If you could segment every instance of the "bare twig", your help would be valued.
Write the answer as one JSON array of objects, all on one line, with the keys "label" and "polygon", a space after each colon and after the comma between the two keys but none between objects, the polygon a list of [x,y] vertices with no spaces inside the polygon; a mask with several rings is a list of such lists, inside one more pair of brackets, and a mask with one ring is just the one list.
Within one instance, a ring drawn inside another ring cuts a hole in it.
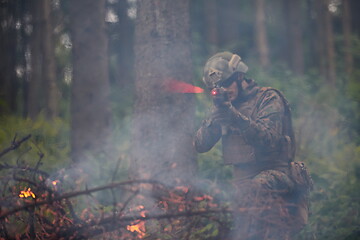
[{"label": "bare twig", "polygon": [[116,164],[116,166],[112,176],[111,182],[114,182],[117,174],[118,172],[119,167],[122,160],[123,159],[119,158]]},{"label": "bare twig", "polygon": [[120,213],[122,213],[128,205],[130,201],[134,199],[139,193],[140,191],[138,190],[132,194],[125,202],[123,206],[120,211]]},{"label": "bare twig", "polygon": [[71,216],[74,220],[75,223],[80,223],[81,221],[80,219],[75,212],[73,207],[72,204],[69,199],[67,199],[65,200],[69,210]]},{"label": "bare twig", "polygon": [[26,178],[22,178],[18,177],[14,174],[13,176],[13,180],[20,182],[25,182],[34,186],[38,186],[38,184],[34,181],[32,181]]},{"label": "bare twig", "polygon": [[[41,151],[39,147],[35,144],[34,144],[38,150],[39,159],[38,160],[35,166],[35,170],[38,170],[41,164],[42,164],[42,160],[44,156],[44,155]],[[33,174],[33,178],[35,181],[35,171]]]},{"label": "bare twig", "polygon": [[5,222],[6,221],[0,221],[0,237],[4,237],[4,239],[9,239],[9,237]]},{"label": "bare twig", "polygon": [[30,134],[17,141],[16,140],[16,134],[12,142],[10,147],[7,148],[0,152],[0,158],[9,152],[16,149],[24,142],[28,140],[31,136],[31,134]]},{"label": "bare twig", "polygon": [[26,166],[18,166],[10,165],[6,163],[4,164],[0,164],[0,170],[5,169],[12,169],[24,171],[28,171],[43,175],[46,178],[50,177],[49,176],[49,174],[44,171],[37,169]]},{"label": "bare twig", "polygon": [[[116,213],[116,209],[117,201],[116,196],[114,190],[114,188],[110,188],[113,200],[113,213],[114,217]],[[119,158],[116,164],[116,165],[112,178],[111,182],[113,183],[114,182],[120,165],[121,159],[122,158]]]},{"label": "bare twig", "polygon": [[22,166],[21,165],[20,161],[23,156],[31,150],[33,149],[30,147],[28,147],[28,148],[23,151],[23,152],[19,154],[18,158],[16,159],[16,163],[18,166]]},{"label": "bare twig", "polygon": [[35,212],[34,214],[35,209],[34,207],[29,209],[29,217],[28,221],[29,227],[29,235],[31,239],[36,239],[35,224]]}]

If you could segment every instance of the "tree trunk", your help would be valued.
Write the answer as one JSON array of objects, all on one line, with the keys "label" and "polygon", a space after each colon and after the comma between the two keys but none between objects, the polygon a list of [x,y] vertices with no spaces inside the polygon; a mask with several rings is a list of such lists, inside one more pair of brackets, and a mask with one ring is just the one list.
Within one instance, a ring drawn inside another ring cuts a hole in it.
[{"label": "tree trunk", "polygon": [[304,53],[303,42],[303,27],[302,22],[303,20],[301,16],[303,16],[302,11],[301,0],[294,0],[290,1],[286,0],[284,2],[286,11],[285,12],[285,19],[287,20],[286,25],[287,29],[287,33],[289,41],[288,51],[289,55],[289,59],[291,64],[291,68],[294,73],[298,75],[304,75],[304,56],[303,51]]},{"label": "tree trunk", "polygon": [[15,113],[17,108],[16,100],[17,86],[17,79],[15,70],[16,66],[16,45],[17,41],[16,28],[16,8],[17,3],[14,1],[7,0],[9,1],[3,1],[0,10],[0,23],[1,21],[0,30],[0,85],[0,113]]},{"label": "tree trunk", "polygon": [[30,56],[29,58],[30,48],[29,44],[30,42],[30,34],[28,30],[25,26],[29,25],[29,19],[27,18],[31,13],[31,1],[24,1],[20,6],[20,15],[21,29],[19,35],[20,35],[19,46],[20,46],[19,51],[19,63],[18,63],[21,67],[23,71],[19,80],[20,84],[19,85],[19,90],[21,94],[19,94],[18,103],[21,108],[20,115],[25,118],[28,116],[28,103],[27,105],[28,97],[28,90],[30,79],[31,72],[30,71],[31,67]]},{"label": "tree trunk", "polygon": [[266,68],[269,64],[269,50],[267,37],[265,13],[265,0],[255,0],[255,8],[256,12],[255,17],[255,33],[256,45],[258,50],[258,54],[260,65],[264,68]]},{"label": "tree trunk", "polygon": [[[132,20],[128,17],[127,12],[129,5],[126,0],[120,0],[114,4],[115,10],[118,17],[118,21],[115,25],[113,33],[118,36],[113,38],[110,42],[109,55],[114,54],[117,60],[117,64],[114,69],[113,73],[114,80],[116,84],[121,90],[122,95],[118,99],[122,102],[129,103],[133,94],[134,82],[134,53],[133,49],[134,43],[134,24]],[[123,107],[130,104],[122,104]]]},{"label": "tree trunk", "polygon": [[215,0],[208,0],[204,3],[205,13],[204,11],[205,23],[205,27],[206,27],[205,31],[207,43],[210,45],[210,55],[214,54],[217,50],[219,44],[218,21],[218,12],[217,1]]},{"label": "tree trunk", "polygon": [[132,131],[132,163],[130,175],[133,178],[153,178],[171,185],[182,181],[189,181],[194,174],[195,169],[194,152],[192,145],[194,110],[194,98],[193,94],[171,93],[163,91],[162,87],[165,80],[174,79],[192,83],[192,70],[190,49],[189,16],[189,0],[138,0],[135,34],[135,43],[136,99]]},{"label": "tree trunk", "polygon": [[228,49],[231,51],[235,51],[235,46],[237,45],[240,38],[239,24],[240,18],[240,6],[238,0],[222,0],[217,2],[217,7],[218,17],[220,20],[217,25],[213,26],[213,28],[218,28],[218,36],[219,46],[222,48]]},{"label": "tree trunk", "polygon": [[44,106],[45,99],[43,98],[45,90],[43,86],[42,69],[43,65],[42,54],[42,45],[43,41],[42,36],[42,27],[41,8],[42,8],[40,0],[33,0],[32,3],[31,16],[32,14],[32,32],[30,38],[30,50],[31,58],[30,62],[31,67],[28,86],[28,98],[27,102],[28,116],[33,119],[37,117],[41,110]]},{"label": "tree trunk", "polygon": [[306,0],[305,3],[305,19],[304,23],[305,25],[304,30],[304,34],[306,37],[307,44],[304,46],[308,48],[305,50],[309,53],[307,54],[306,55],[306,69],[314,69],[319,68],[319,61],[320,63],[319,57],[320,55],[318,49],[318,41],[317,26],[318,18],[315,13],[316,13],[316,6],[313,0]]},{"label": "tree trunk", "polygon": [[316,33],[315,44],[317,52],[319,66],[320,74],[323,76],[327,75],[326,74],[325,59],[326,59],[325,52],[325,47],[323,42],[325,33],[323,26],[324,26],[324,11],[322,6],[322,2],[317,0],[313,0],[314,6],[315,6],[316,18]]},{"label": "tree trunk", "polygon": [[32,24],[33,30],[31,34],[30,46],[31,50],[31,68],[30,81],[28,84],[28,95],[27,108],[28,116],[33,119],[37,117],[39,113],[43,110],[48,118],[53,118],[58,116],[58,103],[60,96],[56,81],[56,66],[53,33],[52,34],[53,28],[52,22],[50,1],[34,0],[32,2],[32,17],[33,21]]},{"label": "tree trunk", "polygon": [[343,0],[342,5],[343,3],[343,10],[342,21],[344,40],[344,51],[345,65],[345,69],[346,73],[350,76],[352,72],[353,68],[353,58],[352,54],[351,31],[351,24],[350,1],[348,0]]},{"label": "tree trunk", "polygon": [[70,10],[70,22],[73,51],[73,76],[71,90],[71,157],[74,162],[87,161],[98,158],[101,154],[105,152],[109,144],[109,140],[111,120],[110,106],[108,97],[110,89],[109,85],[108,66],[108,40],[105,27],[105,0],[92,1],[84,0],[71,1]]},{"label": "tree trunk", "polygon": [[350,4],[351,8],[350,7],[351,13],[351,17],[352,25],[351,23],[352,28],[352,32],[356,34],[358,37],[360,34],[360,14],[358,14],[360,10],[360,1],[358,0],[350,0]]},{"label": "tree trunk", "polygon": [[53,32],[53,27],[51,13],[51,1],[41,1],[41,13],[43,26],[42,37],[42,50],[43,58],[42,56],[43,63],[42,76],[46,85],[47,90],[45,94],[46,100],[46,114],[48,118],[54,118],[58,116],[58,105],[60,94],[57,84],[56,77],[56,67],[54,43]]},{"label": "tree trunk", "polygon": [[314,0],[316,16],[317,28],[317,41],[316,47],[317,45],[319,59],[320,73],[326,78],[326,82],[330,87],[334,87],[336,79],[335,63],[335,59],[334,36],[333,29],[332,20],[330,12],[328,8],[329,0],[319,0],[321,1]]},{"label": "tree trunk", "polygon": [[335,87],[336,77],[335,55],[334,38],[333,28],[332,17],[330,13],[328,8],[329,2],[329,0],[323,0],[324,14],[324,20],[325,36],[324,34],[325,40],[326,51],[327,75],[327,80],[328,84],[332,87]]}]

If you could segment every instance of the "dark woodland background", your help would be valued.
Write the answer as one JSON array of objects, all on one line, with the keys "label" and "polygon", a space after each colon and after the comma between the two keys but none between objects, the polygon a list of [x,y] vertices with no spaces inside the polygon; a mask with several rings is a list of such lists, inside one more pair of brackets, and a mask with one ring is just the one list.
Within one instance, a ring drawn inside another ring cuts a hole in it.
[{"label": "dark woodland background", "polygon": [[[0,0],[0,150],[6,148],[14,138],[32,134],[32,140],[25,146],[0,159],[0,164],[11,164],[23,159],[29,165],[37,163],[39,150],[43,153],[42,168],[54,176],[62,171],[80,170],[76,184],[98,185],[107,183],[114,177],[118,180],[149,178],[171,183],[197,178],[223,183],[231,180],[231,169],[222,165],[220,144],[206,154],[196,155],[191,144],[193,134],[206,114],[211,102],[206,94],[171,93],[163,90],[163,80],[174,79],[202,87],[202,67],[209,56],[220,51],[231,51],[240,55],[249,68],[248,76],[255,79],[260,85],[279,88],[291,104],[297,143],[296,160],[305,162],[310,170],[316,187],[311,195],[311,213],[308,226],[299,234],[298,239],[360,239],[360,68],[360,0],[122,0]],[[115,177],[111,172],[118,163],[120,167]],[[0,178],[6,174],[0,170]]]}]

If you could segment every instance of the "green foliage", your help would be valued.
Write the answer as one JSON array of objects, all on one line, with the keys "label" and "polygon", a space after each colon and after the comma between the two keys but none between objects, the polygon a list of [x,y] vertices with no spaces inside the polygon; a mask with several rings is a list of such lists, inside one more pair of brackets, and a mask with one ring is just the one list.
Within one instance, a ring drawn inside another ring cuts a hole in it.
[{"label": "green foliage", "polygon": [[219,232],[218,228],[212,223],[210,223],[206,225],[206,226],[199,230],[194,232],[195,239],[210,239],[218,236]]},{"label": "green foliage", "polygon": [[358,228],[358,223],[360,220],[360,206],[359,202],[360,182],[359,170],[360,162],[360,148],[352,144],[338,143],[336,150],[320,159],[317,155],[309,156],[308,161],[311,167],[313,178],[315,182],[315,189],[312,195],[312,214],[308,226],[304,229],[300,239],[314,239],[310,237],[315,235],[317,239],[343,239]]},{"label": "green foliage", "polygon": [[[355,68],[352,76],[339,75],[335,89],[329,88],[318,72],[320,66],[312,66],[304,76],[295,76],[284,62],[279,63],[273,60],[283,58],[285,46],[288,41],[285,28],[286,23],[282,17],[283,5],[280,0],[268,5],[266,23],[271,59],[271,68],[265,71],[257,66],[254,33],[254,5],[252,1],[240,1],[236,3],[239,37],[224,43],[215,44],[210,44],[206,36],[207,25],[204,7],[207,1],[191,1],[193,62],[195,69],[195,85],[202,86],[201,77],[203,63],[213,52],[227,50],[239,53],[250,68],[249,76],[255,79],[262,86],[270,86],[280,89],[285,95],[291,105],[297,143],[297,151],[296,160],[305,162],[309,167],[315,183],[315,188],[311,196],[311,214],[308,225],[296,239],[355,239],[359,235],[360,209],[359,199],[360,189],[360,111],[360,70]],[[60,106],[61,118],[49,121],[42,116],[35,120],[25,119],[13,116],[4,116],[0,118],[0,150],[10,146],[13,138],[20,139],[28,134],[32,134],[31,140],[22,145],[18,150],[10,153],[1,159],[1,163],[15,164],[16,160],[35,167],[40,157],[39,152],[44,154],[42,169],[51,172],[70,165],[69,155],[70,149],[69,139],[70,131],[67,121],[69,117],[70,81],[62,76],[65,71],[71,76],[71,43],[64,40],[68,35],[65,23],[70,1],[60,1],[65,17],[62,24],[55,50],[57,63],[59,84],[62,95]],[[128,44],[133,41],[131,33],[119,35],[119,27],[109,24],[110,48],[109,68],[111,84],[111,98],[114,115],[114,142],[118,151],[122,153],[118,162],[119,156],[107,155],[96,157],[87,163],[88,167],[96,170],[96,176],[92,175],[93,185],[114,180],[123,180],[127,176],[126,172],[130,161],[127,155],[130,145],[130,127],[134,86],[131,80],[122,83],[123,78],[133,79],[132,71],[123,71],[133,64],[133,55],[122,49],[132,49]],[[208,189],[211,194],[227,195],[231,187],[229,182],[232,178],[231,167],[222,165],[221,142],[207,153],[198,155],[199,174],[205,183],[202,189]],[[216,225],[212,222],[203,219],[202,225],[193,232],[194,238],[215,238],[218,234]],[[340,24],[335,24],[337,60],[336,64],[338,73],[345,69],[343,58],[344,47]],[[211,101],[205,94],[197,94],[196,127],[206,117]],[[316,64],[317,53],[309,43],[315,39],[308,37],[304,46],[305,62]],[[360,61],[360,39],[354,34],[352,38],[352,54],[354,58],[354,68]],[[316,13],[315,9],[304,9],[298,11],[315,10],[310,15],[303,18],[303,24],[315,23],[312,19]],[[106,193],[100,200],[101,204],[111,204],[111,193]],[[4,99],[0,99],[0,108],[7,112],[7,104]],[[308,26],[307,35],[316,35]],[[223,11],[221,2],[218,11]],[[124,37],[132,39],[124,42]],[[103,211],[111,211],[110,206]],[[109,1],[111,5],[118,1]],[[225,32],[232,32],[229,27]],[[303,2],[303,7],[309,3]],[[127,62],[121,62],[124,57]]]},{"label": "green foliage", "polygon": [[69,158],[70,145],[69,142],[69,128],[68,123],[59,118],[50,121],[45,119],[44,115],[40,115],[36,120],[26,119],[14,116],[5,116],[0,119],[0,149],[2,150],[10,146],[13,139],[19,140],[29,134],[33,135],[30,140],[21,145],[19,149],[4,156],[1,160],[3,163],[14,164],[18,161],[22,161],[31,166],[35,166],[40,157],[39,154],[43,154],[42,167],[43,170],[51,172],[66,166],[70,163]]}]

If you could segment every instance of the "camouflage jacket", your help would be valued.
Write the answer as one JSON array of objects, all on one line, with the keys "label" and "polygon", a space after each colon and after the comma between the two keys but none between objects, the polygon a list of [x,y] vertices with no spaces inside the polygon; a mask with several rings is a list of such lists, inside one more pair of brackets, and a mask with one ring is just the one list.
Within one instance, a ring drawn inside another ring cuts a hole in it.
[{"label": "camouflage jacket", "polygon": [[239,101],[233,104],[234,108],[240,113],[248,118],[248,121],[240,123],[236,121],[232,121],[224,135],[220,126],[212,123],[211,118],[205,119],[196,134],[193,142],[196,149],[199,153],[209,151],[221,138],[222,142],[224,163],[238,165],[243,168],[247,167],[249,172],[258,172],[269,169],[276,169],[276,167],[287,167],[293,156],[294,152],[294,142],[290,111],[286,100],[278,90],[271,88],[261,88],[254,86],[243,101]]}]

